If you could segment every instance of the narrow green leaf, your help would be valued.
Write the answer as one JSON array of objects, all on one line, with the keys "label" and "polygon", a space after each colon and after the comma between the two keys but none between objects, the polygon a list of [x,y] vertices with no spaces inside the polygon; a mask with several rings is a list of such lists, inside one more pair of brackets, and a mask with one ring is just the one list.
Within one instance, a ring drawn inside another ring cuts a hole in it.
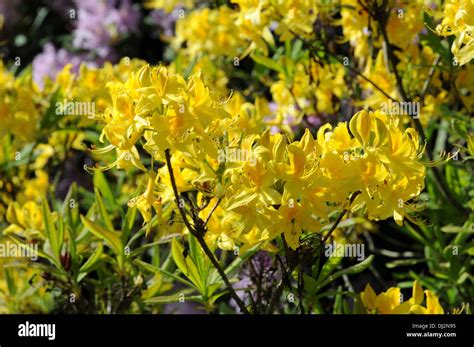
[{"label": "narrow green leaf", "polygon": [[86,273],[90,272],[99,261],[100,260],[103,253],[103,247],[102,243],[99,243],[97,248],[87,261],[83,264],[79,270],[80,273]]},{"label": "narrow green leaf", "polygon": [[368,267],[369,267],[372,261],[373,261],[374,255],[370,255],[368,258],[361,262],[348,268],[339,271],[327,277],[318,287],[318,291],[325,286],[340,277],[344,275],[350,275],[359,273],[363,271]]},{"label": "narrow green leaf", "polygon": [[[338,265],[339,265],[343,258],[342,256],[337,256],[338,252],[337,253],[337,249],[333,249],[333,251],[331,255],[325,263],[322,268],[318,277],[317,282],[319,283],[321,282],[331,274]],[[345,244],[341,243],[336,243],[336,248],[339,245],[343,246]]]},{"label": "narrow green leaf", "polygon": [[123,253],[123,249],[119,234],[118,233],[107,230],[104,228],[93,222],[89,219],[81,215],[81,219],[83,224],[89,229],[89,231],[99,238],[105,241],[108,246],[118,255],[121,256]]},{"label": "narrow green leaf", "polygon": [[113,211],[118,210],[120,208],[116,201],[115,197],[111,188],[106,178],[104,173],[101,171],[97,170],[95,171],[94,172],[93,181],[94,187],[98,188],[108,205]]},{"label": "narrow green leaf", "polygon": [[[59,261],[60,257],[61,246],[62,246],[63,235],[62,220],[61,225],[60,235],[58,235],[58,232],[54,226],[52,214],[49,208],[49,204],[45,198],[43,198],[42,205],[42,214],[45,227],[45,232],[50,244],[53,255],[56,261]],[[58,218],[58,222],[62,218]]]},{"label": "narrow green leaf", "polygon": [[103,222],[108,230],[113,231],[114,227],[111,219],[107,211],[103,200],[100,192],[98,188],[94,188],[95,194],[95,198],[99,212],[100,215]]},{"label": "narrow green leaf", "polygon": [[184,247],[176,237],[172,242],[172,256],[175,263],[181,272],[193,282],[200,291],[205,290],[204,283],[204,281],[202,281],[197,268],[191,257],[188,254],[185,258],[184,251]]},{"label": "narrow green leaf", "polygon": [[283,74],[285,73],[284,69],[279,63],[272,59],[267,57],[256,54],[252,54],[251,57],[255,62],[270,69]]},{"label": "narrow green leaf", "polygon": [[[144,300],[145,304],[165,304],[170,303],[179,302],[181,298],[181,294],[173,294],[175,295],[163,296],[159,296]],[[191,301],[202,302],[203,300],[201,295],[195,295],[191,296],[187,295],[186,298],[187,301]]]},{"label": "narrow green leaf", "polygon": [[160,273],[172,279],[184,284],[189,287],[194,288],[198,291],[198,289],[194,284],[183,278],[179,276],[155,266],[152,265],[137,259],[133,261],[133,263],[142,269],[152,273]]}]

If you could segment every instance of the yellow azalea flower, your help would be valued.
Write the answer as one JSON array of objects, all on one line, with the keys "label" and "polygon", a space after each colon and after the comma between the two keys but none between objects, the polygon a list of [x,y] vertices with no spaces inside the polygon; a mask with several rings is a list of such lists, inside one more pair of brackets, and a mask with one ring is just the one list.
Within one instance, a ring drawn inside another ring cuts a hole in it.
[{"label": "yellow azalea flower", "polygon": [[38,154],[35,160],[34,167],[36,169],[43,169],[49,160],[55,153],[53,146],[52,146],[48,144],[39,144],[35,149],[35,153],[39,153]]},{"label": "yellow azalea flower", "polygon": [[[364,75],[375,83],[378,87],[384,91],[394,99],[399,99],[399,93],[396,87],[396,83],[395,76],[387,70],[387,66],[385,62],[384,51],[380,50],[377,55],[375,61],[369,56],[365,69]],[[387,97],[378,90],[370,83],[360,77],[360,81],[363,87],[370,92],[370,96],[360,103],[367,107],[380,108],[383,103],[387,103],[388,101]]]},{"label": "yellow azalea flower", "polygon": [[[363,304],[369,313],[388,314],[443,314],[444,310],[439,303],[439,300],[433,292],[426,289],[423,295],[423,289],[417,280],[413,282],[412,297],[408,300],[404,301],[399,288],[395,287],[389,288],[387,292],[384,292],[377,295],[369,284],[367,284],[364,291],[360,295]],[[425,295],[426,295],[426,306],[422,306]]]},{"label": "yellow azalea flower", "polygon": [[3,231],[3,235],[14,234],[29,238],[37,236],[44,237],[44,226],[41,207],[31,200],[21,206],[17,201],[9,205],[6,216],[7,221],[11,224]]},{"label": "yellow azalea flower", "polygon": [[278,0],[272,2],[273,7],[280,18],[276,17],[278,22],[278,26],[276,32],[280,37],[281,42],[293,38],[295,34],[305,38],[310,38],[314,34],[313,25],[318,16],[318,1],[312,0]]},{"label": "yellow azalea flower", "polygon": [[32,74],[29,70],[20,77],[15,79],[14,75],[5,69],[2,61],[0,61],[0,122],[2,125],[0,128],[0,137],[6,134],[13,134],[16,139],[22,141],[32,141],[38,134],[40,118],[42,113],[40,112],[43,108],[39,101],[40,95],[40,91],[32,79]]},{"label": "yellow azalea flower", "polygon": [[443,36],[448,36],[455,35],[455,39],[452,45],[451,50],[457,63],[461,66],[467,64],[470,60],[474,58],[474,38],[471,36],[474,29],[474,3],[470,0],[448,0],[444,6],[442,22],[436,27],[436,33]]},{"label": "yellow azalea flower", "polygon": [[[335,20],[333,24],[342,26],[343,32],[343,42],[349,42],[352,47],[354,47],[354,53],[355,57],[364,62],[369,55],[369,39],[373,31],[374,33],[374,24],[369,21],[369,14],[357,0],[341,0],[341,19]],[[367,27],[370,23],[371,27]]]},{"label": "yellow azalea flower", "polygon": [[[315,140],[308,130],[299,141],[290,142],[281,134],[272,135],[267,131],[260,136],[246,136],[237,145],[238,149],[246,153],[252,152],[257,160],[253,162],[242,157],[236,162],[225,163],[224,179],[226,191],[223,207],[241,216],[243,226],[241,231],[243,236],[255,228],[265,229],[270,240],[283,232],[290,247],[296,249],[299,245],[299,237],[303,231],[318,232],[324,224],[329,223],[328,213],[346,207],[347,199],[355,192],[360,192],[350,209],[354,211],[364,208],[369,219],[378,220],[393,217],[398,224],[402,224],[405,218],[411,218],[409,214],[416,209],[407,203],[419,195],[424,186],[425,168],[420,159],[422,150],[415,129],[404,130],[396,117],[388,116],[378,111],[374,112],[362,111],[353,116],[349,123],[340,123],[333,129],[329,124],[319,129]],[[337,189],[333,188],[337,181]]]},{"label": "yellow azalea flower", "polygon": [[199,71],[193,74],[186,82],[182,76],[169,72],[166,68],[161,66],[151,68],[147,65],[130,74],[125,82],[111,81],[108,85],[112,100],[112,105],[108,107],[102,117],[105,126],[102,132],[101,140],[108,140],[110,145],[90,152],[100,155],[115,149],[117,154],[117,160],[113,163],[108,165],[103,169],[108,169],[116,165],[120,168],[129,168],[133,166],[145,171],[135,144],[143,137],[146,141],[144,148],[148,153],[156,159],[164,160],[164,151],[168,149],[186,152],[191,151],[200,156],[206,153],[217,155],[217,146],[210,136],[211,130],[219,130],[221,120],[230,115],[218,104],[202,81]]},{"label": "yellow azalea flower", "polygon": [[319,112],[332,114],[336,111],[338,105],[333,103],[334,97],[341,98],[346,87],[344,79],[345,71],[341,65],[318,65],[315,61],[311,61],[311,75],[316,84],[315,93],[317,101],[317,109]]},{"label": "yellow azalea flower", "polygon": [[150,171],[148,174],[149,176],[146,191],[141,195],[132,199],[128,203],[128,207],[137,207],[141,214],[144,220],[144,224],[148,224],[151,220],[152,216],[152,209],[156,210],[159,222],[162,218],[162,202],[160,197],[158,197],[157,186],[155,181],[156,179],[156,173]]},{"label": "yellow azalea flower", "polygon": [[192,12],[183,18],[178,20],[176,24],[176,34],[172,44],[175,49],[180,48],[183,43],[187,43],[184,51],[192,57],[205,53],[213,57],[219,56],[238,57],[243,53],[246,46],[244,41],[239,34],[239,30],[234,21],[237,15],[235,11],[226,6],[221,6],[216,9],[203,8]]},{"label": "yellow azalea flower", "polygon": [[244,56],[257,49],[261,51],[264,55],[268,55],[268,46],[274,46],[275,44],[272,32],[270,30],[270,23],[274,12],[269,0],[232,0],[232,3],[238,4],[238,10],[234,22],[238,29],[240,37],[250,43],[247,49],[242,55]]},{"label": "yellow azalea flower", "polygon": [[398,47],[403,51],[413,45],[413,40],[421,31],[424,28],[423,15],[424,0],[413,0],[409,2],[403,3],[403,6],[397,7],[399,1],[393,1],[394,8],[392,8],[386,28],[388,37],[390,43]]},{"label": "yellow azalea flower", "polygon": [[22,191],[18,193],[16,198],[18,202],[35,201],[40,201],[46,194],[49,187],[49,177],[47,172],[43,170],[35,170],[35,178],[27,180],[23,183],[24,187]]}]

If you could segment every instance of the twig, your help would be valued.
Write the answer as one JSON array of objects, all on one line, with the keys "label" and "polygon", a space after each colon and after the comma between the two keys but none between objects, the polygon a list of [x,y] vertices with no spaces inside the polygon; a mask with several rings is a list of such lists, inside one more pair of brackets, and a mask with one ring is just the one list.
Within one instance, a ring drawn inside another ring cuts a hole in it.
[{"label": "twig", "polygon": [[356,197],[362,192],[360,191],[356,191],[351,195],[347,208],[346,206],[342,212],[341,212],[336,220],[328,232],[321,241],[321,245],[325,244],[325,243],[331,235],[336,229],[339,223],[341,222],[345,215],[349,210]]},{"label": "twig", "polygon": [[[282,262],[282,278],[279,282],[276,288],[272,297],[266,313],[269,314],[273,312],[274,307],[276,304],[278,299],[281,295],[283,291],[284,287],[284,283],[286,279],[285,276],[287,274],[291,274],[294,270],[298,264],[298,262],[294,262],[294,264],[289,264],[289,269],[285,270]],[[321,247],[336,228],[343,218],[348,211],[353,202],[357,196],[362,192],[356,191],[351,196],[347,207],[345,207],[336,220],[329,231],[326,235],[321,242]]]},{"label": "twig", "polygon": [[165,153],[166,161],[170,177],[171,182],[177,205],[184,223],[192,235],[197,239],[204,251],[207,256],[220,275],[224,282],[231,296],[235,301],[239,307],[241,311],[246,314],[250,314],[250,313],[245,306],[245,304],[236,293],[225,273],[218,261],[215,257],[213,253],[209,248],[206,243],[203,236],[205,230],[197,230],[192,227],[187,218],[184,208],[180,205],[179,200],[180,200],[171,162],[171,157],[170,150],[166,148]]},{"label": "twig", "polygon": [[432,79],[436,70],[436,68],[440,60],[441,56],[442,55],[438,54],[435,59],[431,67],[427,78],[423,86],[422,93],[421,91],[420,98],[422,100],[424,100],[424,96],[425,96],[427,92]]},{"label": "twig", "polygon": [[391,96],[380,87],[373,81],[355,68],[350,65],[346,65],[341,61],[339,59],[336,55],[332,53],[325,49],[325,53],[334,58],[337,62],[346,67],[352,72],[363,79],[369,83],[376,89],[380,92],[387,98],[395,102],[398,102],[398,100]]},{"label": "twig", "polygon": [[219,197],[218,200],[217,199],[216,203],[210,212],[206,219],[204,223],[204,225],[205,227],[208,223],[213,213],[214,213],[221,201],[221,200]]}]

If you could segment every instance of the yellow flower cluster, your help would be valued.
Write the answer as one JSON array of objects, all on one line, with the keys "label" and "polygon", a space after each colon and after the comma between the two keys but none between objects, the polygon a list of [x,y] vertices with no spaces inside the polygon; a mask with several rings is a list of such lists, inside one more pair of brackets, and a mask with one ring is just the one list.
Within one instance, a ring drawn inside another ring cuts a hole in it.
[{"label": "yellow flower cluster", "polygon": [[455,35],[455,39],[452,45],[451,50],[455,58],[457,64],[462,66],[474,58],[474,39],[473,35],[474,25],[474,2],[471,0],[448,0],[444,6],[442,22],[435,28],[438,35],[447,36]]},{"label": "yellow flower cluster", "polygon": [[360,192],[352,207],[354,211],[365,206],[369,218],[377,220],[392,216],[400,225],[410,209],[408,201],[417,197],[424,186],[425,167],[420,161],[421,150],[416,133],[413,129],[403,130],[398,126],[398,120],[377,112],[360,111],[349,123],[341,123],[333,129],[328,125],[321,127],[315,140],[308,130],[301,140],[288,143],[283,134],[271,135],[267,132],[259,138],[251,138],[241,145],[245,153],[253,153],[254,158],[226,170],[223,177],[233,183],[226,186],[225,210],[236,212],[241,223],[241,234],[250,233],[256,237],[255,241],[269,240],[283,232],[289,245],[293,248],[298,248],[300,235],[303,231],[318,232],[321,226],[328,223],[329,212],[344,208],[351,193]]},{"label": "yellow flower cluster", "polygon": [[[18,219],[13,217],[12,210],[21,211],[21,206],[29,202],[38,204],[45,195],[49,186],[49,177],[44,167],[52,156],[60,157],[66,143],[76,150],[82,150],[83,133],[65,132],[51,132],[51,129],[41,129],[42,115],[55,109],[55,102],[74,101],[94,103],[98,112],[104,111],[112,102],[105,86],[106,81],[120,81],[128,78],[130,71],[144,65],[143,61],[133,59],[123,58],[118,65],[107,63],[101,68],[90,68],[85,65],[81,66],[77,75],[71,72],[72,65],[65,66],[52,81],[48,76],[42,89],[32,80],[30,69],[25,70],[22,74],[16,77],[5,68],[4,64],[0,61],[0,165],[28,159],[21,152],[26,143],[32,143],[38,140],[47,130],[48,138],[48,143],[38,143],[32,150],[30,157],[35,159],[30,165],[18,165],[15,174],[10,177],[6,175],[0,179],[0,219],[4,218],[7,207],[15,201],[16,205],[9,208],[9,222],[15,224]],[[65,127],[69,122],[80,128],[91,124],[93,120],[83,115],[67,115],[63,117],[56,114],[57,118]],[[31,205],[27,205],[26,210],[31,210]],[[55,100],[54,95],[59,95]]]},{"label": "yellow flower cluster", "polygon": [[200,78],[199,73],[191,76],[187,82],[181,75],[171,73],[164,67],[154,67],[144,66],[138,71],[132,73],[126,82],[108,82],[108,88],[113,102],[102,115],[102,119],[105,124],[101,137],[109,141],[110,145],[102,149],[92,151],[97,154],[102,154],[114,149],[117,153],[117,160],[109,168],[115,165],[119,168],[129,168],[133,166],[146,171],[140,159],[136,146],[137,141],[143,136],[145,141],[144,149],[156,159],[163,159],[163,152],[167,149],[176,150],[176,149],[192,151],[191,147],[197,151],[197,156],[218,151],[217,147],[208,135],[211,129],[219,130],[220,121],[228,115],[211,96],[209,91]]},{"label": "yellow flower cluster", "polygon": [[308,129],[300,141],[291,142],[283,134],[271,134],[269,130],[260,135],[253,130],[259,126],[248,124],[249,119],[257,120],[265,113],[264,108],[252,105],[243,108],[253,112],[251,118],[242,119],[242,107],[232,107],[232,100],[226,106],[227,112],[204,85],[198,72],[186,80],[179,75],[171,73],[163,66],[155,67],[145,66],[135,72],[124,82],[112,82],[108,85],[113,104],[103,114],[104,127],[103,135],[111,144],[95,151],[98,155],[116,148],[117,160],[106,168],[116,165],[120,168],[135,167],[148,172],[148,183],[145,193],[131,200],[129,205],[138,207],[146,223],[151,221],[153,208],[162,222],[164,205],[173,201],[169,171],[165,166],[157,171],[147,169],[141,160],[136,144],[143,140],[143,147],[153,159],[165,162],[164,150],[171,150],[173,171],[178,188],[181,192],[199,190],[201,197],[221,203],[209,221],[207,239],[216,241],[221,247],[232,248],[236,242],[250,246],[256,243],[269,241],[283,233],[290,247],[297,249],[302,232],[319,232],[322,226],[329,223],[329,214],[347,207],[349,197],[355,193],[359,194],[350,208],[354,211],[365,207],[369,218],[377,220],[393,217],[400,225],[410,209],[410,201],[416,198],[424,187],[425,166],[420,162],[421,150],[417,134],[413,129],[404,130],[396,117],[390,117],[380,112],[358,112],[349,123],[341,123],[333,129],[329,124],[321,127],[315,140]]},{"label": "yellow flower cluster", "polygon": [[[275,1],[263,0],[233,0],[232,3],[238,5],[236,10],[223,5],[216,9],[203,8],[192,12],[177,21],[176,28],[176,37],[173,43],[174,47],[179,48],[185,41],[186,45],[186,52],[192,57],[204,53],[213,56],[242,57],[246,55],[257,48],[266,54],[269,46],[274,46],[274,38],[270,28],[272,24],[276,25],[275,34],[279,36],[281,41],[293,38],[295,35],[306,38],[313,36],[313,24],[317,18],[319,1],[309,0],[281,0]],[[155,9],[164,7],[156,5]]]},{"label": "yellow flower cluster", "polygon": [[[334,21],[334,24],[342,26],[343,32],[343,41],[349,42],[354,49],[354,54],[361,62],[371,55],[371,47],[381,48],[383,40],[376,23],[366,10],[372,8],[373,2],[365,0],[361,1],[355,0],[341,0],[341,18]],[[412,46],[417,35],[423,28],[423,8],[425,4],[425,0],[415,0],[407,2],[403,2],[395,0],[390,0],[387,7],[391,9],[388,19],[386,29],[388,38],[390,42],[398,47],[403,51]]]},{"label": "yellow flower cluster", "polygon": [[38,88],[32,80],[31,73],[27,72],[17,78],[5,68],[2,61],[0,61],[0,138],[9,132],[17,138],[24,141],[32,141],[38,130],[40,115],[40,92]]},{"label": "yellow flower cluster", "polygon": [[291,126],[300,124],[303,115],[331,114],[338,111],[340,103],[338,102],[345,94],[345,83],[344,79],[345,71],[340,65],[330,64],[325,65],[313,59],[306,62],[295,64],[289,59],[281,59],[281,64],[285,66],[287,71],[293,71],[291,78],[293,83],[288,83],[288,78],[282,73],[279,74],[279,80],[271,84],[270,89],[271,94],[276,107],[275,114],[271,119],[268,119],[267,124],[276,126],[288,134],[292,134]]},{"label": "yellow flower cluster", "polygon": [[204,8],[193,12],[183,19],[177,21],[176,26],[176,38],[173,44],[178,49],[184,41],[187,45],[186,52],[193,57],[201,53],[205,53],[211,56],[216,56],[220,55],[232,57],[237,57],[242,53],[242,49],[244,42],[237,33],[239,29],[233,21],[234,12],[226,6],[222,6],[217,9]]},{"label": "yellow flower cluster", "polygon": [[[428,290],[423,291],[422,287],[418,281],[413,281],[412,296],[409,300],[404,301],[399,287],[390,287],[387,291],[376,295],[369,283],[361,294],[362,303],[369,313],[386,314],[444,314],[444,310],[440,304],[437,296],[432,291]],[[425,298],[426,298],[425,306],[422,305]]]}]

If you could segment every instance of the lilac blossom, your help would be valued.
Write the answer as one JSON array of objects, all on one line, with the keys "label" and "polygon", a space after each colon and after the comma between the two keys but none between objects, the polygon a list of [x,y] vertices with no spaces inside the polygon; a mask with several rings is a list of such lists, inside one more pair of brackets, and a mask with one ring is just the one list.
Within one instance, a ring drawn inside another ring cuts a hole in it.
[{"label": "lilac blossom", "polygon": [[107,60],[113,60],[117,57],[112,46],[117,39],[121,36],[136,31],[140,18],[140,14],[132,5],[130,0],[75,0],[77,11],[77,24],[74,33],[73,45],[78,48],[93,52],[100,58]]},{"label": "lilac blossom", "polygon": [[157,10],[153,10],[150,14],[150,17],[152,21],[157,27],[161,29],[162,32],[165,37],[170,37],[174,35],[175,28],[175,24],[178,18],[178,12],[181,8],[175,8],[171,13],[167,13],[167,12],[161,9]]},{"label": "lilac blossom", "polygon": [[[59,72],[68,64],[72,64],[72,71],[77,72],[81,63],[84,61],[82,57],[77,55],[73,55],[64,49],[56,49],[53,44],[49,43],[43,47],[43,52],[37,55],[34,59],[32,64],[33,66],[33,79],[40,87],[44,87],[44,79],[47,77],[54,79]],[[89,65],[93,65],[90,62]]]}]

